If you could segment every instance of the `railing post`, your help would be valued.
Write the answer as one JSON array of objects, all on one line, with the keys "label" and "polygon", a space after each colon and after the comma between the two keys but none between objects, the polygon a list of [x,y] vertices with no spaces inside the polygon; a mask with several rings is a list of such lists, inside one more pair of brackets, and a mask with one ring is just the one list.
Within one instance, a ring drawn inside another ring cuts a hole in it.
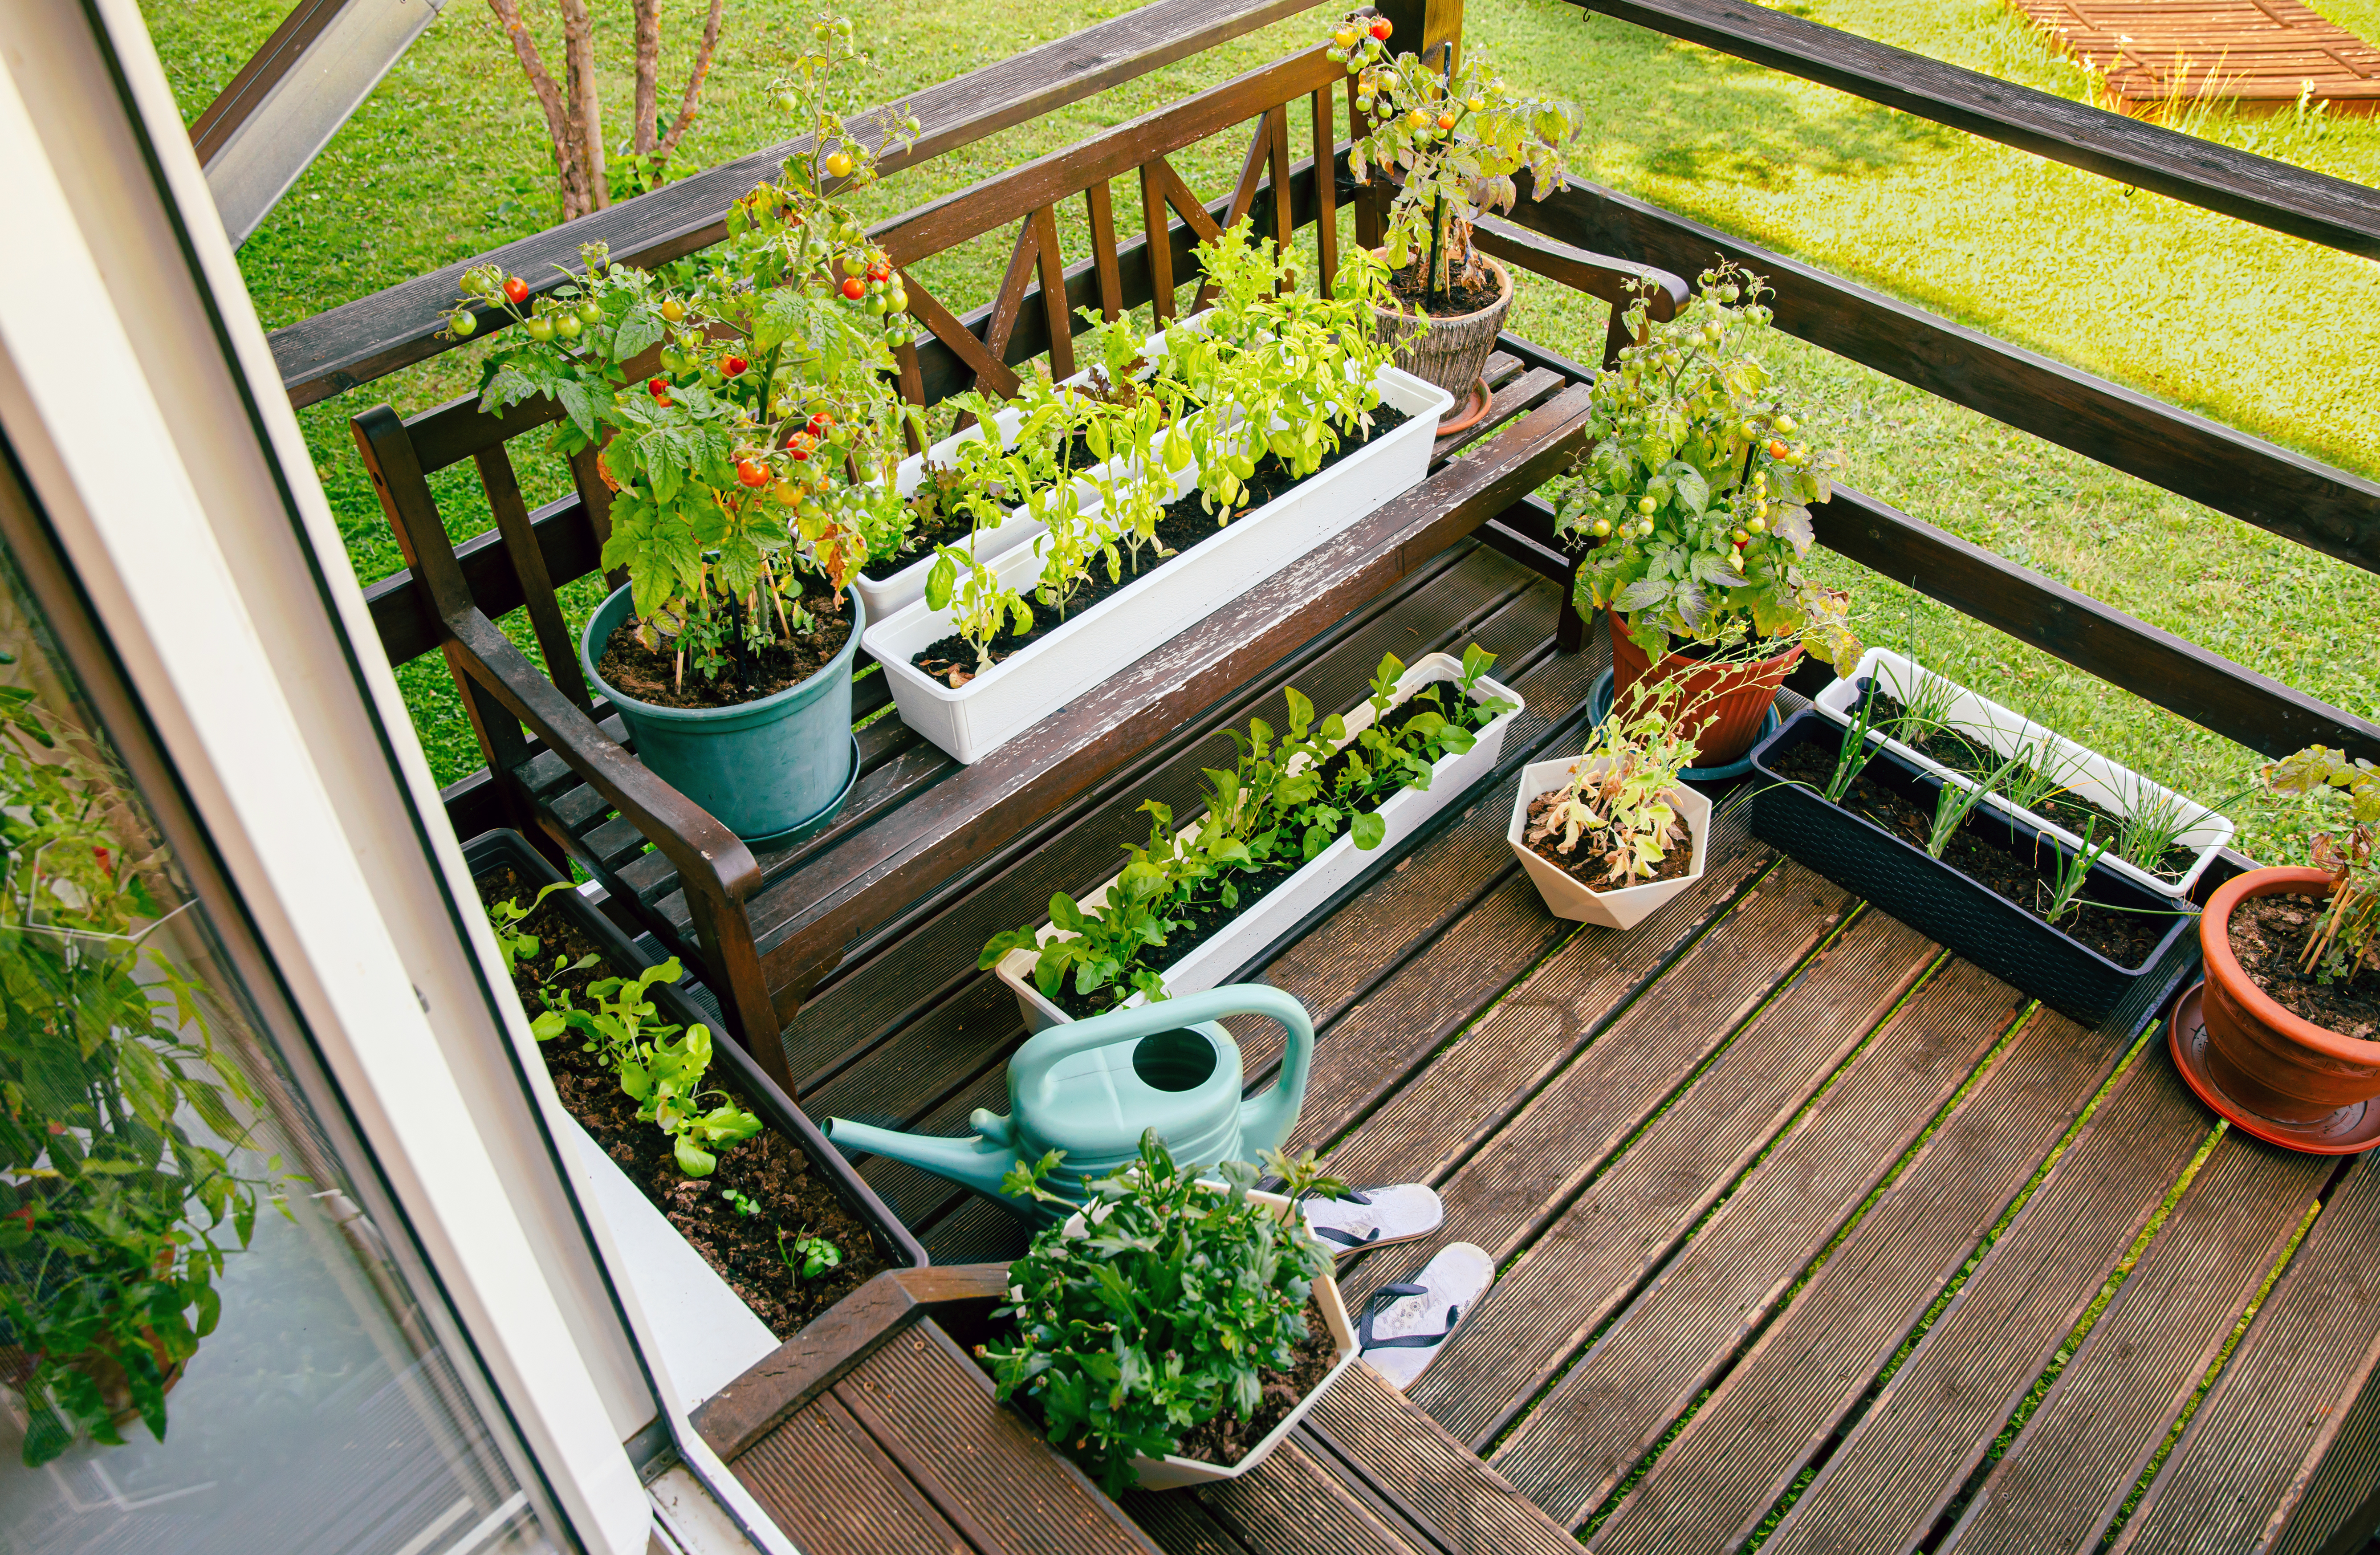
[{"label": "railing post", "polygon": [[1374,8],[1392,23],[1391,49],[1422,53],[1442,42],[1453,41],[1460,54],[1463,7],[1463,0],[1376,0]]}]

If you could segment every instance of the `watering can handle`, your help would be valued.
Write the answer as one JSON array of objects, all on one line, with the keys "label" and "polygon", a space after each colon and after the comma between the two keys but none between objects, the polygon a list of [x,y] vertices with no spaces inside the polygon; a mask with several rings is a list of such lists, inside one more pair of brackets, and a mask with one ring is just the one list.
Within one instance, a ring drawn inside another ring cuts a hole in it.
[{"label": "watering can handle", "polygon": [[1285,1098],[1293,1113],[1302,1095],[1315,1039],[1311,1021],[1303,1004],[1288,993],[1264,984],[1228,985],[1196,994],[1157,1002],[1045,1028],[1021,1047],[1010,1062],[1018,1097],[1028,1105],[1054,1106],[1049,1078],[1057,1063],[1075,1054],[1239,1014],[1260,1014],[1280,1022],[1288,1032],[1280,1081],[1264,1099],[1278,1106]]}]

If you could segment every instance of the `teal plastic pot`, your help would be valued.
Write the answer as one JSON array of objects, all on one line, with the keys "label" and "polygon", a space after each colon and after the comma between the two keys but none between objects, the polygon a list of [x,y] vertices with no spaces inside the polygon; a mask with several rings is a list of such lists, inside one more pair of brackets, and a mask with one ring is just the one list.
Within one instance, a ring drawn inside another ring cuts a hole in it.
[{"label": "teal plastic pot", "polygon": [[856,775],[856,744],[852,733],[852,661],[867,624],[864,605],[855,590],[845,591],[854,618],[851,633],[837,657],[802,683],[759,699],[724,708],[687,709],[657,706],[631,698],[606,682],[597,668],[604,643],[632,614],[631,589],[625,585],[610,596],[589,620],[580,643],[582,668],[619,713],[631,735],[637,756],[647,767],[746,841],[762,844],[793,841],[824,825],[840,810]]}]

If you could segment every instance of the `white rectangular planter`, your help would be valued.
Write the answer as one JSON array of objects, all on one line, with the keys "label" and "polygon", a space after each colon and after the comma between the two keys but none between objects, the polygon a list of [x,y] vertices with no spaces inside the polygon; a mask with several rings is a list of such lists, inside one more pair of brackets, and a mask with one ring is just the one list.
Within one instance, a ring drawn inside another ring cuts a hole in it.
[{"label": "white rectangular planter", "polygon": [[[1980,741],[2004,759],[2023,749],[2046,747],[2054,754],[2063,788],[2112,815],[2127,818],[2142,801],[2176,802],[2191,823],[2176,841],[2196,856],[2179,879],[2168,880],[2110,852],[2101,859],[2106,867],[2146,889],[2169,897],[2186,897],[2216,852],[2228,844],[2237,828],[2231,819],[2178,795],[2072,741],[1887,649],[1869,649],[1850,677],[1836,680],[1814,704],[1839,723],[1848,723],[1861,698],[1857,681],[1872,674],[1880,689],[1906,705],[1911,689],[1928,683],[1952,691],[1949,722],[1953,730]],[[1988,794],[1985,802],[2080,850],[2082,839],[2046,817],[2014,805],[1997,794]],[[1872,734],[1897,754],[1946,779],[1973,786],[1969,779],[1896,739]]]},{"label": "white rectangular planter", "polygon": [[[1386,402],[1409,415],[1406,422],[1352,449],[1337,464],[1219,529],[955,690],[915,669],[911,657],[953,632],[951,612],[929,610],[921,599],[869,626],[862,641],[888,675],[904,723],[961,762],[973,763],[1088,689],[1418,483],[1427,473],[1438,419],[1452,401],[1442,390],[1392,368],[1383,368],[1377,378]],[[994,567],[1006,586],[1028,593],[1044,563],[1035,547],[1012,549]],[[1176,479],[1177,496],[1195,484],[1196,463]]]},{"label": "white rectangular planter", "polygon": [[[1323,1391],[1359,1359],[1357,1338],[1335,1279],[1327,1274],[1314,1283],[1314,1297],[1320,1305],[1336,1348],[1337,1361],[1298,1404],[1234,1465],[1223,1466],[1170,1454],[1159,1461],[1136,1455],[1134,1463],[1142,1490],[1158,1491],[1231,1480],[1257,1467],[1305,1418]],[[1269,1206],[1286,1221],[1295,1212],[1290,1200],[1281,1196],[1250,1191],[1249,1200]]]},{"label": "white rectangular planter", "polygon": [[[1382,841],[1371,850],[1357,849],[1350,834],[1342,834],[1285,881],[1171,966],[1162,975],[1168,995],[1179,997],[1218,987],[1281,934],[1391,851],[1437,812],[1454,802],[1495,768],[1510,726],[1523,710],[1520,695],[1484,675],[1474,686],[1474,701],[1500,698],[1514,705],[1478,733],[1470,752],[1446,755],[1434,765],[1428,789],[1406,788],[1390,796],[1378,810],[1386,829]],[[1035,1030],[1074,1019],[1033,984],[1034,952],[1019,949],[1008,953],[997,966],[998,976],[1012,988],[1027,1027]],[[1459,681],[1462,662],[1448,653],[1425,655],[1401,676],[1390,705],[1400,705],[1424,684]],[[1342,717],[1348,741],[1372,725],[1374,714],[1368,699]],[[1087,909],[1102,905],[1116,878],[1112,876],[1081,904]],[[1061,930],[1045,924],[1038,938],[1045,942]],[[1126,1004],[1142,1002],[1136,993]]]},{"label": "white rectangular planter", "polygon": [[[1577,757],[1532,763],[1524,769],[1508,832],[1508,843],[1555,917],[1625,930],[1700,880],[1705,872],[1711,808],[1708,798],[1682,783],[1673,793],[1673,808],[1687,823],[1693,845],[1689,872],[1678,878],[1611,890],[1595,891],[1526,845],[1524,840],[1529,803],[1540,794],[1567,785],[1579,762]],[[1597,771],[1609,764],[1607,758],[1594,762]]]}]

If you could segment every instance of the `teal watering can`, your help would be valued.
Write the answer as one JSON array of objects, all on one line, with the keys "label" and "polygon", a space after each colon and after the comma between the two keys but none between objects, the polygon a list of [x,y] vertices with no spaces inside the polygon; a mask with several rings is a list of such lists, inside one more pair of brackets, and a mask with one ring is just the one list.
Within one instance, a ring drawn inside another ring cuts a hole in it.
[{"label": "teal watering can", "polygon": [[[1206,1165],[1257,1159],[1260,1151],[1281,1148],[1296,1124],[1310,1068],[1315,1034],[1304,1005],[1280,990],[1261,985],[1234,985],[1044,1028],[1026,1042],[1008,1063],[1010,1115],[978,1109],[972,1115],[973,1138],[947,1138],[900,1132],[830,1118],[828,1136],[849,1153],[883,1155],[958,1183],[1031,1220],[1055,1221],[1066,1208],[1002,1195],[1002,1179],[1015,1161],[1036,1162],[1051,1148],[1063,1154],[1043,1186],[1075,1206],[1086,1198],[1085,1184],[1136,1159],[1142,1132],[1154,1127],[1178,1161]],[[1287,1028],[1280,1080],[1261,1096],[1243,1099],[1242,1054],[1220,1018],[1237,1014],[1266,1014]]]}]

